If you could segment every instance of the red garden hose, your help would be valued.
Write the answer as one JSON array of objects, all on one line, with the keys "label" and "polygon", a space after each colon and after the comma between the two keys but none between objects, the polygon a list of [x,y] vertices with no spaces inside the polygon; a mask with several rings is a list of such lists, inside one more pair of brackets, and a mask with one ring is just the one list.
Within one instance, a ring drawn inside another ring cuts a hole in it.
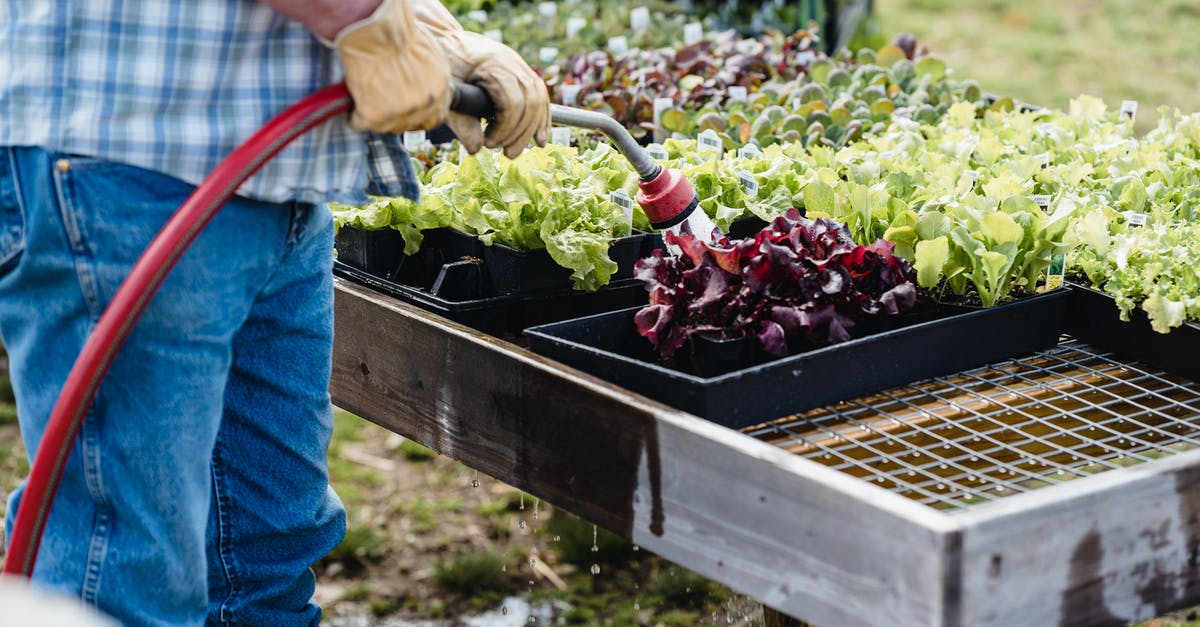
[{"label": "red garden hose", "polygon": [[218,211],[242,184],[285,146],[314,127],[351,109],[352,102],[345,85],[337,84],[320,90],[290,107],[268,122],[213,170],[169,220],[143,254],[122,284],[86,342],[69,375],[50,417],[33,463],[17,513],[3,573],[29,576],[33,571],[46,521],[76,437],[97,390],[114,358],[155,293],[185,251]]}]

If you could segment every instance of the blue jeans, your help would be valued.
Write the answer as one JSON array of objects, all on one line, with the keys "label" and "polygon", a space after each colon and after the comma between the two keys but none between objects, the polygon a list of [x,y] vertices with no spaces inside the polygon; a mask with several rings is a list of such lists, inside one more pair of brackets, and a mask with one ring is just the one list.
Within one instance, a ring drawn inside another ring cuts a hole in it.
[{"label": "blue jeans", "polygon": [[[318,624],[321,609],[310,599],[316,582],[310,566],[339,543],[346,527],[343,507],[329,486],[326,453],[333,427],[328,389],[332,335],[332,221],[325,209],[301,204],[280,205],[235,199],[216,216],[165,282],[116,359],[82,427],[48,523],[33,579],[43,585],[75,594],[129,625],[251,624],[262,625]],[[59,390],[86,337],[143,249],[193,188],[163,174],[90,158],[55,154],[34,148],[0,148],[0,337],[8,351],[22,434],[28,450],[36,451]],[[9,527],[21,494],[20,488],[9,498]]]}]

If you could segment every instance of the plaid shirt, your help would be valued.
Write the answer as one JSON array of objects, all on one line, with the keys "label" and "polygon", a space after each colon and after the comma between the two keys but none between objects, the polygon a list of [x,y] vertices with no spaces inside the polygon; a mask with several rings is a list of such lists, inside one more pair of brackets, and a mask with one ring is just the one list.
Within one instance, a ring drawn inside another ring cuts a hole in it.
[{"label": "plaid shirt", "polygon": [[[274,115],[318,88],[341,80],[342,70],[335,53],[320,44],[305,27],[252,0],[0,0],[0,146],[31,145],[154,169],[196,185],[232,150]],[[363,136],[350,130],[344,119],[326,123],[291,144],[237,191],[242,195],[266,201],[361,201],[367,181],[368,153]],[[416,188],[412,166],[396,138],[368,137],[368,145],[378,145],[391,163],[381,171],[386,180],[376,184],[375,191],[412,193]]]}]

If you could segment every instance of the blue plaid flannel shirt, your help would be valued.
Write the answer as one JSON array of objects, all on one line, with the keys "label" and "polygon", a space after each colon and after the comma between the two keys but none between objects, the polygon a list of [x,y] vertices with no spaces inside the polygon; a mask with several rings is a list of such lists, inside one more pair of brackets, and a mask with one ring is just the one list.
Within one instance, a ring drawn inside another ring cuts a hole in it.
[{"label": "blue plaid flannel shirt", "polygon": [[[0,0],[0,146],[39,146],[50,150],[85,155],[156,170],[196,185],[231,151],[274,115],[318,88],[341,80],[343,73],[335,52],[326,48],[304,27],[254,0]],[[237,191],[241,195],[267,201],[360,202],[372,172],[371,193],[416,196],[416,175],[398,138],[356,134],[343,119],[328,122],[291,144]]]}]

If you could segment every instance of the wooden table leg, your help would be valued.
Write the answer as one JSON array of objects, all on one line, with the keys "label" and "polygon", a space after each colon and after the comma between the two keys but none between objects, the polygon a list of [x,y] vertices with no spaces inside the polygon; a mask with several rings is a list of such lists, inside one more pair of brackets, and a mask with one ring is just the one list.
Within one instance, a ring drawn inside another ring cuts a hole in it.
[{"label": "wooden table leg", "polygon": [[809,624],[791,617],[764,605],[763,608],[764,621],[765,627],[814,627]]}]

